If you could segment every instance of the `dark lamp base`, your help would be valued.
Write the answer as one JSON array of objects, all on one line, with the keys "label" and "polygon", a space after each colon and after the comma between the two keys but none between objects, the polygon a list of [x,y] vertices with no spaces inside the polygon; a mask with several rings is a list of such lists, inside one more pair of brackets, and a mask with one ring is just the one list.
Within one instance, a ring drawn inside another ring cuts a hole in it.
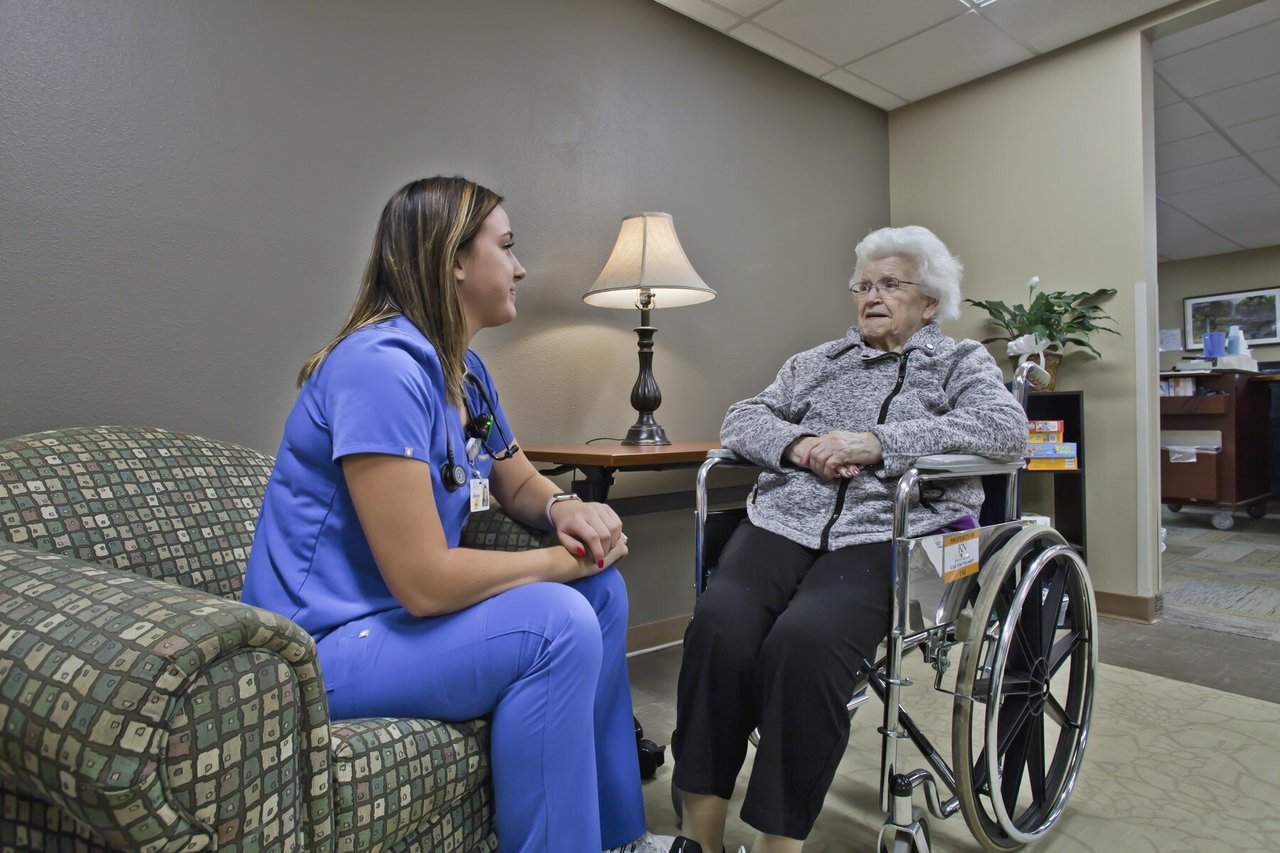
[{"label": "dark lamp base", "polygon": [[663,428],[656,424],[645,424],[637,423],[630,428],[621,443],[623,445],[667,445],[671,444]]},{"label": "dark lamp base", "polygon": [[637,421],[629,429],[621,445],[671,445],[663,428],[656,422],[653,413],[661,404],[661,393],[653,376],[652,367],[653,336],[657,329],[648,325],[648,310],[641,308],[641,326],[635,328],[638,338],[639,374],[631,393],[631,404],[638,414]]}]

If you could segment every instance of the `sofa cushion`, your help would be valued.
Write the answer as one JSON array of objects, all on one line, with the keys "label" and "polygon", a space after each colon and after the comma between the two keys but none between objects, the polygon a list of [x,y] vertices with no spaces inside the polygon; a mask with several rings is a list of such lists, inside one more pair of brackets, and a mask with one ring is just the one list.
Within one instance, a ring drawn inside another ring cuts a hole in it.
[{"label": "sofa cushion", "polygon": [[[489,784],[489,724],[484,720],[449,723],[418,719],[368,718],[331,722],[331,733],[337,850],[363,851],[391,847],[413,836],[426,825],[440,823],[439,816],[470,803],[480,802],[475,789]],[[472,850],[472,846],[455,846],[454,840],[483,838],[488,835],[489,810],[466,806],[455,821],[447,822],[442,831],[448,835],[426,849],[447,850]]]},{"label": "sofa cushion", "polygon": [[36,433],[0,441],[0,535],[9,541],[200,589],[217,595],[238,598],[265,486],[273,465],[270,456],[225,443],[151,428],[123,427],[88,427]]}]

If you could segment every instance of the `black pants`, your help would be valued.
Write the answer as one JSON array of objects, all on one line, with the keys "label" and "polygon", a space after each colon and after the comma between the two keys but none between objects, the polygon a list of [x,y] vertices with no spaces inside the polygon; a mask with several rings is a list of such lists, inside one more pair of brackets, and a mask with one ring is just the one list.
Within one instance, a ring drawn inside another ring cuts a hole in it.
[{"label": "black pants", "polygon": [[891,546],[888,542],[859,545],[828,552],[809,549],[744,521],[727,543],[715,575],[699,599],[686,634],[678,685],[674,785],[682,791],[729,798],[745,757],[749,733],[758,725],[760,741],[741,815],[744,821],[761,832],[799,839],[808,837],[849,739],[849,720],[845,709],[862,660],[874,661],[875,649],[889,631]]}]

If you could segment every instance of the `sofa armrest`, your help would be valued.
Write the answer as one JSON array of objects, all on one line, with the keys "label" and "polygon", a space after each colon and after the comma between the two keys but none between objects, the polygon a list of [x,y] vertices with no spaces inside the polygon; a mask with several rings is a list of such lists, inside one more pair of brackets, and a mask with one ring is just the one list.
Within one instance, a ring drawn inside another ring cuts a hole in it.
[{"label": "sofa armrest", "polygon": [[6,543],[0,545],[0,776],[8,786],[57,806],[113,849],[211,849],[234,838],[298,835],[303,849],[326,849],[332,840],[328,713],[312,637],[284,617],[197,590]]}]

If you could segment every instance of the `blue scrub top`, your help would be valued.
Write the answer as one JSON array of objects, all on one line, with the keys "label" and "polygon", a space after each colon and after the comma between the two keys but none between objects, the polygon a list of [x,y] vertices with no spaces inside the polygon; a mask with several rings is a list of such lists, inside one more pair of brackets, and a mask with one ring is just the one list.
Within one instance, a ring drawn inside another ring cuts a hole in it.
[{"label": "blue scrub top", "polygon": [[429,468],[435,504],[449,547],[456,547],[470,512],[470,486],[448,491],[442,485],[440,468],[447,460],[447,445],[451,441],[454,459],[472,476],[489,477],[493,453],[504,450],[502,435],[513,436],[491,378],[479,357],[468,349],[465,364],[484,389],[492,408],[472,381],[463,384],[472,414],[493,413],[498,425],[473,460],[468,460],[467,441],[458,409],[447,402],[443,373],[434,346],[406,317],[399,316],[355,332],[339,343],[302,387],[290,415],[268,484],[245,576],[242,601],[288,616],[318,639],[336,627],[374,613],[400,607],[379,573],[349,494],[339,460],[348,454],[378,453],[418,460]]}]

